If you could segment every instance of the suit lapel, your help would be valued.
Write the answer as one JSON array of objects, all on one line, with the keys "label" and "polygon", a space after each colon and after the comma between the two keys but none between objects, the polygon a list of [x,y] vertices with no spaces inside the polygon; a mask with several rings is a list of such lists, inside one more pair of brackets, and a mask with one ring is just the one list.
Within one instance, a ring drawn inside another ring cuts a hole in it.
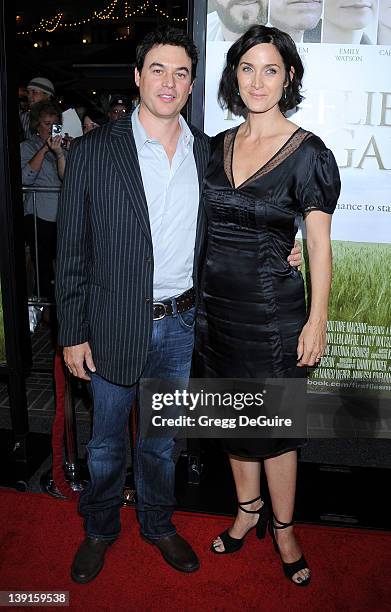
[{"label": "suit lapel", "polygon": [[[136,147],[132,131],[130,115],[125,118],[114,122],[111,131],[111,136],[108,140],[109,152],[121,183],[131,199],[135,212],[143,232],[149,241],[152,242],[147,202],[140,169]],[[194,144],[193,148],[198,177],[200,198],[209,155],[208,146],[198,134],[194,132]],[[204,217],[201,205],[197,222],[197,242],[202,241]]]},{"label": "suit lapel", "polygon": [[193,147],[194,155],[195,160],[197,169],[199,184],[199,192],[201,198],[202,187],[207,165],[208,159],[208,154],[206,150],[205,144],[197,134],[193,132],[194,138],[194,143]]},{"label": "suit lapel", "polygon": [[111,136],[108,140],[109,151],[115,168],[122,185],[130,197],[134,210],[143,232],[149,241],[152,242],[149,217],[146,197],[141,174],[136,147],[132,131],[130,115],[124,119],[113,122]]},{"label": "suit lapel", "polygon": [[200,200],[197,221],[196,237],[195,246],[193,272],[193,282],[197,292],[198,282],[198,270],[205,245],[206,231],[206,217],[203,205],[202,195],[203,183],[209,158],[209,148],[207,143],[194,131],[194,143],[193,150],[197,169],[199,184],[199,190]]},{"label": "suit lapel", "polygon": [[202,140],[196,132],[193,132],[194,138],[194,147],[193,147],[198,176],[199,186],[199,193],[200,201],[197,222],[195,259],[198,259],[198,247],[203,242],[205,229],[205,217],[202,200],[202,196],[203,182],[209,158],[209,150],[204,140]]}]

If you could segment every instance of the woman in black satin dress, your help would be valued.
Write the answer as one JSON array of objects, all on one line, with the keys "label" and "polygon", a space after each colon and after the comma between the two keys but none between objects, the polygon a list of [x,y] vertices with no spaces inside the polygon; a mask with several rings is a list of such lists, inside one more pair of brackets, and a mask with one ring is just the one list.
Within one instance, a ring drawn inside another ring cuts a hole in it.
[{"label": "woman in black satin dress", "polygon": [[[288,35],[274,28],[253,25],[229,50],[219,89],[220,103],[237,115],[242,114],[246,120],[241,125],[218,135],[212,141],[212,153],[204,188],[204,203],[208,220],[207,246],[201,281],[202,298],[197,320],[195,364],[199,375],[208,378],[298,378],[306,376],[306,366],[312,366],[320,359],[325,349],[328,299],[331,281],[330,224],[340,191],[339,173],[334,157],[319,137],[297,126],[285,117],[285,113],[299,104],[303,67],[294,43]],[[220,554],[235,552],[242,546],[246,533],[254,526],[260,539],[265,535],[269,512],[260,497],[260,469],[263,462],[272,504],[272,516],[269,527],[286,576],[297,585],[306,586],[310,579],[310,571],[294,534],[292,523],[296,483],[297,449],[305,440],[266,438],[234,439],[220,441],[229,454],[237,491],[239,511],[233,526],[215,539],[211,551]],[[305,221],[311,280],[311,309],[307,312],[302,274],[285,262],[296,235],[297,219],[300,215]]]}]

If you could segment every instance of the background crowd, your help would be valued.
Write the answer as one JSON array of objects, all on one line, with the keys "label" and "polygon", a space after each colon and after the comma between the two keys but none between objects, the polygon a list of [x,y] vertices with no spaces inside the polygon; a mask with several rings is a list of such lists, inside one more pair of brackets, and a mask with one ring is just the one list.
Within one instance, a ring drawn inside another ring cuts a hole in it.
[{"label": "background crowd", "polygon": [[[19,87],[19,132],[21,159],[22,185],[30,189],[24,195],[24,226],[28,268],[31,272],[29,280],[29,293],[43,301],[54,302],[54,263],[56,252],[56,224],[59,194],[65,169],[67,155],[73,139],[71,135],[62,133],[63,113],[62,99],[57,100],[54,84],[48,79],[43,77],[33,77],[25,87]],[[84,106],[77,106],[75,110],[80,120],[80,130],[84,135],[110,121],[114,121],[132,111],[138,100],[119,93],[108,93],[101,101],[99,106],[92,100],[87,100]],[[46,309],[44,314],[48,314],[50,309]]]}]

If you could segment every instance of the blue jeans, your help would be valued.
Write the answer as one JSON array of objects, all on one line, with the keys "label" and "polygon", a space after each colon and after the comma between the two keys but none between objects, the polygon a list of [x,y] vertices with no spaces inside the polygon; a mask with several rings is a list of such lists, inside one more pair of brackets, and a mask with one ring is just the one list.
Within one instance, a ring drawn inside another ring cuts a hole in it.
[{"label": "blue jeans", "polygon": [[[120,531],[120,508],[126,473],[127,432],[130,409],[139,390],[139,404],[142,408],[142,378],[170,379],[174,378],[183,380],[186,386],[189,377],[194,340],[194,308],[180,315],[176,313],[175,301],[173,301],[174,314],[153,323],[153,330],[146,364],[140,381],[131,387],[116,385],[102,378],[97,373],[91,373],[91,386],[94,403],[94,413],[92,438],[87,446],[88,465],[90,473],[90,482],[80,496],[79,510],[84,519],[85,530],[88,536],[107,540],[116,538]],[[134,469],[138,503],[137,508],[142,534],[151,539],[157,539],[175,534],[176,530],[171,521],[176,501],[174,494],[175,480],[174,439],[166,437],[142,437],[138,431],[134,460]]]}]

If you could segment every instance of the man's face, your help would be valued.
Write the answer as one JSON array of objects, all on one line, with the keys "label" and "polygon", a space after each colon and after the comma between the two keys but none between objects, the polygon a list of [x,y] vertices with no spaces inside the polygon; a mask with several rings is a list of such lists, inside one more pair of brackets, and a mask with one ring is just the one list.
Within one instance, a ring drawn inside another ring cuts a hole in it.
[{"label": "man's face", "polygon": [[50,95],[40,90],[32,88],[28,88],[27,91],[28,100],[30,107],[34,104],[43,100],[48,100],[50,97]]},{"label": "man's face", "polygon": [[108,116],[110,120],[116,120],[124,116],[127,112],[126,107],[122,104],[116,104],[116,105],[112,107],[108,113]]},{"label": "man's face", "polygon": [[268,16],[268,0],[216,0],[216,9],[219,17],[223,25],[230,31],[241,35],[248,30],[249,27],[255,24],[266,25]]},{"label": "man's face", "polygon": [[322,11],[322,0],[270,0],[270,23],[274,26],[282,30],[294,30],[303,31],[315,28],[320,19]]},{"label": "man's face", "polygon": [[356,30],[365,28],[370,24],[375,14],[377,6],[377,0],[361,0],[358,2],[353,2],[353,0],[325,0],[325,6],[324,15],[325,19],[335,25],[339,28],[349,30]]},{"label": "man's face", "polygon": [[156,118],[168,118],[178,116],[185,105],[192,90],[191,61],[184,48],[170,45],[155,45],[146,55],[141,73],[135,68],[135,82],[139,88],[141,109],[146,110]]}]

